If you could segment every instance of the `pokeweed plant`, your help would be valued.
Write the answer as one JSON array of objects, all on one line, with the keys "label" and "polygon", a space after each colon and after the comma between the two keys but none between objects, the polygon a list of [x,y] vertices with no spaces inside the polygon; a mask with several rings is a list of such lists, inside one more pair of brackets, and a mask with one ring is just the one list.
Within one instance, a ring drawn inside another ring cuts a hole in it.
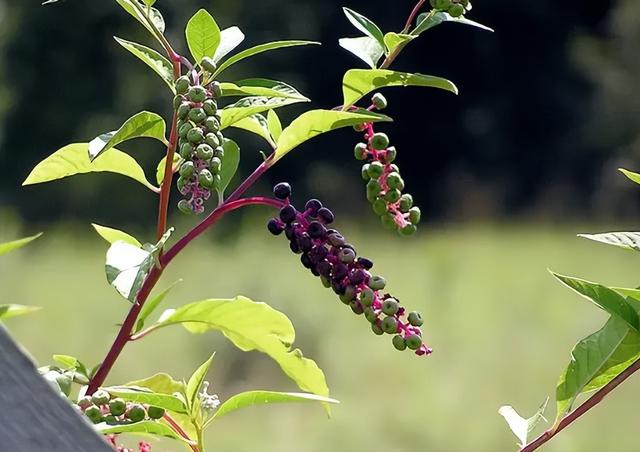
[{"label": "pokeweed plant", "polygon": [[[522,452],[530,452],[538,449],[598,404],[620,384],[640,369],[640,290],[636,288],[625,288],[611,287],[601,284],[552,272],[552,275],[564,285],[606,312],[609,316],[602,328],[578,342],[571,352],[571,361],[559,377],[556,387],[556,417],[551,427],[529,442],[530,435],[544,418],[548,398],[533,416],[527,419],[521,417],[512,406],[502,406],[499,411],[520,441],[519,445]],[[612,232],[596,234],[580,234],[579,237],[633,251],[640,251],[640,232]],[[619,169],[625,176],[636,184],[640,184],[640,174],[623,169]],[[574,407],[579,397],[592,393],[580,406]]]},{"label": "pokeweed plant", "polygon": [[[116,0],[119,6],[141,23],[164,52],[117,37],[116,42],[152,69],[166,83],[174,110],[169,126],[157,113],[143,111],[126,120],[117,130],[105,133],[88,142],[66,145],[39,163],[24,181],[25,186],[85,173],[108,172],[124,175],[144,185],[160,199],[155,239],[145,244],[123,231],[94,224],[95,231],[109,243],[105,268],[107,281],[131,306],[107,354],[93,370],[73,356],[55,355],[53,364],[40,370],[117,448],[116,434],[141,434],[162,436],[180,441],[193,451],[204,451],[204,432],[216,419],[244,407],[259,404],[291,402],[321,402],[326,409],[333,403],[323,373],[316,363],[292,347],[296,335],[289,318],[268,305],[239,296],[234,299],[206,299],[163,311],[154,323],[149,320],[173,286],[151,296],[166,267],[195,239],[209,230],[227,213],[250,206],[268,206],[278,212],[266,225],[272,235],[284,234],[300,262],[356,314],[364,317],[375,334],[393,336],[390,341],[397,350],[410,350],[420,357],[432,353],[423,339],[421,314],[408,311],[396,298],[385,292],[386,280],[372,271],[373,261],[363,256],[334,227],[334,214],[317,199],[308,200],[302,209],[294,207],[291,186],[286,182],[275,185],[272,196],[244,196],[248,189],[287,154],[315,136],[348,126],[363,134],[363,141],[355,146],[355,157],[364,163],[362,175],[366,182],[366,197],[385,226],[407,236],[414,233],[422,215],[407,192],[396,162],[398,154],[386,134],[374,131],[374,124],[392,121],[380,112],[388,102],[377,90],[391,86],[425,86],[457,93],[455,85],[446,79],[388,69],[404,48],[427,30],[448,21],[489,29],[464,17],[471,8],[469,0],[418,0],[401,32],[383,33],[373,21],[345,7],[346,18],[365,36],[341,39],[339,44],[365,62],[370,68],[349,70],[343,78],[343,104],[337,108],[306,111],[284,128],[275,109],[310,100],[287,83],[262,78],[228,81],[224,79],[225,70],[247,58],[276,49],[317,44],[309,41],[276,41],[231,54],[246,37],[236,25],[222,30],[212,15],[201,8],[186,24],[185,37],[192,59],[178,53],[165,36],[165,22],[154,0]],[[217,330],[242,351],[257,350],[270,356],[303,392],[249,391],[222,402],[211,391],[206,378],[213,356],[184,381],[163,373],[127,383],[107,386],[105,381],[125,346],[171,325],[181,325],[193,334]],[[229,186],[238,167],[241,153],[239,145],[224,134],[229,126],[262,136],[272,149],[252,174],[230,191]],[[153,138],[167,149],[156,168],[156,184],[150,182],[136,160],[116,147],[135,138]],[[172,244],[175,231],[168,222],[173,183],[181,198],[176,205],[178,212],[204,218]],[[371,94],[371,104],[360,107],[357,103]],[[149,450],[149,444],[140,442],[140,450]]]}]

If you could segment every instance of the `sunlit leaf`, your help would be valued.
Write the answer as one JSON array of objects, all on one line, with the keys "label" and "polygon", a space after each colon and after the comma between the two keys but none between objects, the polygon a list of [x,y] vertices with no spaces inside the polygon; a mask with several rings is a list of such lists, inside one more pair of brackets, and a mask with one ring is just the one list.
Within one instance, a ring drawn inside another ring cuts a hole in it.
[{"label": "sunlit leaf", "polygon": [[9,242],[4,243],[0,243],[0,256],[23,247],[42,236],[44,233],[40,233],[33,236],[28,237]]},{"label": "sunlit leaf", "polygon": [[154,392],[147,388],[127,385],[125,386],[118,386],[104,387],[103,389],[113,396],[125,399],[125,400],[154,406],[165,409],[169,411],[183,414],[188,412],[188,408],[181,399],[169,394]]},{"label": "sunlit leaf", "polygon": [[211,357],[200,366],[194,372],[189,379],[186,388],[186,396],[189,406],[193,408],[196,404],[196,400],[199,392],[204,382],[213,360],[215,355],[215,352]]},{"label": "sunlit leaf", "polygon": [[186,388],[185,383],[174,379],[169,375],[165,373],[159,373],[144,379],[129,382],[125,386],[144,387],[156,393],[169,394],[180,393],[184,393]]},{"label": "sunlit leaf", "polygon": [[233,83],[225,82],[221,82],[222,96],[250,96],[277,97],[297,99],[305,102],[310,100],[293,87],[283,82],[273,80],[258,78],[239,80]]},{"label": "sunlit leaf", "polygon": [[[165,175],[166,163],[166,157],[163,157],[159,162],[156,169],[156,180],[159,186],[163,183]],[[174,153],[173,160],[173,167],[172,169],[174,174],[177,172],[182,161],[178,153]]]},{"label": "sunlit leaf", "polygon": [[502,415],[512,431],[520,441],[520,447],[524,447],[528,442],[528,437],[542,420],[546,420],[543,415],[549,401],[548,397],[535,414],[531,417],[526,419],[520,416],[512,406],[502,406],[498,411],[500,415]]},{"label": "sunlit leaf", "polygon": [[[157,9],[153,8],[148,9],[145,5],[136,0],[116,0],[117,3],[127,12],[137,20],[160,42],[161,42],[154,30],[154,26],[160,33],[164,33],[165,29],[165,23],[161,14]],[[149,20],[144,16],[149,11]],[[153,27],[149,22],[150,19],[151,23]]]},{"label": "sunlit leaf", "polygon": [[134,331],[134,334],[137,333],[143,329],[146,320],[154,311],[164,300],[171,290],[178,284],[182,282],[182,279],[179,279],[166,289],[156,296],[146,301],[143,306],[138,317]]},{"label": "sunlit leaf", "polygon": [[235,122],[231,127],[238,128],[250,132],[259,136],[265,140],[273,148],[275,148],[275,143],[270,132],[267,118],[260,114],[256,114]]},{"label": "sunlit leaf", "polygon": [[483,30],[493,32],[493,29],[477,22],[470,20],[463,16],[461,17],[455,18],[445,12],[438,12],[436,13],[424,13],[418,16],[416,28],[409,34],[417,36],[431,28],[446,22],[450,22],[468,25],[479,28]]},{"label": "sunlit leaf", "polygon": [[352,38],[343,38],[339,40],[339,45],[359,58],[372,68],[376,68],[379,61],[385,53],[384,48],[378,41],[365,35],[364,37]]},{"label": "sunlit leaf", "polygon": [[175,92],[173,68],[171,62],[155,50],[137,43],[128,41],[117,37],[113,38],[123,47],[143,62],[159,75],[169,87],[174,94]]},{"label": "sunlit leaf", "polygon": [[640,232],[610,232],[612,233],[590,234],[580,234],[577,236],[610,245],[612,245],[631,250],[640,251]]},{"label": "sunlit leaf", "polygon": [[41,309],[42,308],[36,307],[28,306],[13,304],[8,304],[6,305],[0,305],[0,320],[6,320],[15,317],[32,313]]},{"label": "sunlit leaf", "polygon": [[623,173],[628,179],[636,183],[636,184],[640,184],[640,174],[624,169],[620,168],[619,171]]},{"label": "sunlit leaf", "polygon": [[384,35],[380,28],[372,21],[366,17],[348,8],[343,7],[343,12],[351,23],[359,30],[369,37],[377,41],[383,49],[385,48]]},{"label": "sunlit leaf", "polygon": [[238,169],[241,155],[239,146],[233,140],[225,139],[223,144],[224,152],[224,156],[222,159],[222,166],[220,175],[221,179],[218,190],[218,194],[222,198],[225,191],[232,180]]},{"label": "sunlit leaf", "polygon": [[140,248],[142,245],[136,238],[122,231],[115,229],[103,226],[96,224],[92,224],[93,227],[100,236],[105,240],[110,243],[114,243],[117,241],[123,241],[129,244]]},{"label": "sunlit leaf", "polygon": [[389,53],[393,53],[399,46],[404,46],[417,37],[412,35],[407,34],[403,34],[392,32],[385,34],[384,41]]},{"label": "sunlit leaf", "polygon": [[157,421],[148,420],[129,424],[111,425],[105,423],[101,423],[94,426],[98,432],[105,435],[110,434],[146,434],[165,437],[185,442],[187,441],[172,430],[169,426]]},{"label": "sunlit leaf", "polygon": [[268,129],[271,136],[277,143],[282,133],[283,129],[281,122],[277,114],[274,110],[269,110],[267,117]]},{"label": "sunlit leaf", "polygon": [[281,98],[256,96],[244,98],[235,103],[228,106],[220,110],[221,119],[221,127],[223,129],[232,125],[236,122],[244,118],[276,108],[305,101],[303,99],[295,98]]},{"label": "sunlit leaf", "polygon": [[236,26],[231,27],[221,31],[221,38],[220,43],[217,49],[213,58],[216,64],[217,63],[244,41],[245,37],[244,33]]},{"label": "sunlit leaf", "polygon": [[186,28],[186,37],[189,49],[195,61],[199,64],[204,57],[214,58],[221,41],[221,34],[220,29],[213,17],[205,9],[199,9],[189,21]]}]

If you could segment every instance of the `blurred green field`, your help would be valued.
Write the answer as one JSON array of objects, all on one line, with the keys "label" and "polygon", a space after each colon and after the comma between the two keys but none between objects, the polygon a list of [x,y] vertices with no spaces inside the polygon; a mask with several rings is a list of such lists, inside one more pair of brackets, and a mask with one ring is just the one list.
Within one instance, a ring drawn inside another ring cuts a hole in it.
[{"label": "blurred green field", "polygon": [[[393,350],[389,338],[374,337],[363,318],[358,318],[298,264],[283,238],[272,238],[260,230],[244,227],[240,239],[213,241],[209,236],[199,240],[171,265],[158,287],[164,288],[180,277],[185,278],[165,303],[165,308],[209,297],[231,297],[240,294],[266,302],[288,314],[298,331],[296,345],[323,368],[333,395],[342,402],[329,421],[317,405],[290,405],[250,408],[226,417],[210,430],[208,440],[211,450],[222,452],[259,452],[496,451],[516,450],[515,440],[496,411],[503,404],[512,404],[523,414],[530,415],[547,395],[553,396],[555,382],[577,340],[599,328],[606,318],[601,311],[564,288],[549,275],[546,268],[614,285],[638,285],[638,256],[576,238],[575,232],[595,232],[603,228],[581,225],[558,227],[550,224],[425,226],[414,240],[402,239],[353,224],[340,227],[362,254],[375,260],[377,270],[389,280],[389,289],[407,306],[423,311],[425,336],[436,352],[426,360]],[[128,306],[105,282],[102,266],[107,245],[85,227],[60,226],[26,249],[0,259],[0,290],[2,301],[42,306],[44,310],[31,316],[10,321],[8,327],[41,364],[48,363],[52,353],[72,354],[92,364],[102,358]],[[184,378],[213,351],[218,351],[209,380],[222,399],[240,391],[253,389],[296,390],[295,386],[263,355],[237,351],[219,334],[192,336],[179,327],[164,330],[128,347],[109,380],[118,383],[165,371]],[[640,395],[640,383],[637,378],[625,384],[592,413],[554,439],[545,451],[638,451],[637,438],[628,432],[639,422],[634,402]],[[163,443],[153,450],[182,450],[178,444]],[[18,231],[5,228],[0,239],[18,236]],[[553,406],[546,414],[553,419]]]}]

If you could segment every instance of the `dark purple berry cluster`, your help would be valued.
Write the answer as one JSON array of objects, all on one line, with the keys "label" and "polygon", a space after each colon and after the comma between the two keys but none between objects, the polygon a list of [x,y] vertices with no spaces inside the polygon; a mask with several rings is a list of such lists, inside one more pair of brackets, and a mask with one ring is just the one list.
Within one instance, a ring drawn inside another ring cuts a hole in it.
[{"label": "dark purple berry cluster", "polygon": [[179,177],[177,181],[178,190],[185,197],[178,203],[178,208],[184,213],[201,214],[204,210],[204,203],[211,196],[211,191],[217,189],[220,183],[220,174],[224,152],[223,146],[224,138],[221,132],[221,118],[218,112],[217,99],[221,97],[222,91],[219,83],[214,81],[206,86],[202,86],[198,83],[193,83],[189,77],[183,76],[178,79],[175,85],[177,94],[174,101],[178,119],[177,127],[178,139],[177,151],[183,160],[179,170]]},{"label": "dark purple berry cluster", "polygon": [[280,183],[274,187],[274,195],[285,202],[277,217],[270,220],[267,226],[269,231],[275,235],[285,234],[290,243],[291,251],[300,255],[301,263],[315,275],[319,277],[324,286],[333,290],[344,304],[349,306],[355,314],[364,316],[371,325],[373,332],[378,335],[387,334],[393,335],[392,344],[399,350],[411,349],[418,355],[428,355],[432,351],[423,343],[421,328],[423,322],[419,313],[415,312],[407,313],[396,298],[382,292],[386,285],[385,279],[372,273],[373,261],[358,255],[354,247],[335,229],[329,228],[334,219],[334,214],[317,199],[312,199],[307,202],[303,210],[299,211],[290,203],[291,187],[286,183]]},{"label": "dark purple berry cluster", "polygon": [[[420,221],[421,213],[419,208],[413,206],[413,197],[409,194],[402,194],[406,184],[400,174],[398,166],[393,163],[397,154],[395,147],[391,146],[387,135],[383,133],[375,133],[372,122],[356,128],[364,133],[365,142],[358,143],[355,147],[354,152],[356,160],[367,161],[362,168],[362,177],[367,182],[366,195],[375,213],[379,216],[384,227],[397,230],[400,234],[406,236],[414,234]],[[381,94],[377,93],[372,97],[372,107],[379,110],[387,107],[387,101]]]},{"label": "dark purple berry cluster", "polygon": [[79,401],[77,405],[87,418],[96,424],[103,422],[112,425],[118,425],[134,423],[146,420],[156,420],[162,418],[165,413],[164,409],[158,407],[136,403],[128,402],[120,398],[112,398],[108,392],[103,390],[98,390],[91,396],[86,396]]},{"label": "dark purple berry cluster", "polygon": [[471,10],[472,6],[470,0],[430,0],[430,3],[433,8],[438,11],[446,12],[450,15],[455,18],[463,16],[467,12]]}]

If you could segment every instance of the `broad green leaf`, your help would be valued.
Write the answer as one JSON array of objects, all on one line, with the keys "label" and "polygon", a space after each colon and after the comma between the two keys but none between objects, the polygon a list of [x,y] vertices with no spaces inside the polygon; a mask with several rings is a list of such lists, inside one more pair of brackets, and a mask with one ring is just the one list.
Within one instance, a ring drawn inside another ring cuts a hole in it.
[{"label": "broad green leaf", "polygon": [[434,13],[424,13],[418,16],[416,28],[409,33],[412,35],[417,36],[425,31],[445,22],[451,22],[463,24],[479,28],[483,30],[493,32],[494,30],[484,25],[466,18],[464,16],[455,18],[444,12],[438,12]]},{"label": "broad green leaf", "polygon": [[576,292],[589,300],[610,314],[617,317],[626,322],[629,326],[637,331],[640,330],[640,317],[636,308],[626,300],[626,298],[614,290],[599,284],[579,279],[552,273],[561,282]]},{"label": "broad green leaf", "polygon": [[384,42],[387,48],[389,53],[393,53],[399,46],[404,46],[417,37],[412,35],[406,34],[402,34],[391,32],[384,35]]},{"label": "broad green leaf", "polygon": [[187,407],[181,399],[169,394],[154,392],[147,388],[143,387],[138,387],[128,385],[124,386],[120,386],[104,387],[103,389],[113,396],[122,398],[128,401],[141,403],[163,408],[169,411],[173,412],[186,414],[188,411]]},{"label": "broad green leaf", "polygon": [[366,37],[350,38],[343,38],[339,40],[339,45],[359,58],[373,69],[375,69],[380,59],[385,54],[384,48],[378,41],[372,38],[365,36]]},{"label": "broad green leaf", "polygon": [[115,229],[103,226],[96,224],[91,224],[96,231],[103,239],[112,244],[118,241],[123,241],[127,243],[136,247],[141,248],[142,244],[134,237],[122,231]]},{"label": "broad green leaf", "polygon": [[610,232],[612,233],[592,234],[580,234],[577,236],[610,245],[612,245],[631,250],[640,251],[640,232]]},{"label": "broad green leaf", "polygon": [[245,50],[234,55],[222,63],[218,68],[214,75],[216,77],[225,70],[231,66],[247,58],[269,51],[282,48],[307,45],[320,45],[319,42],[296,40],[289,40],[285,41],[278,41],[262,44]]},{"label": "broad green leaf", "polygon": [[144,0],[145,5],[147,5],[149,7],[153,6],[156,2],[156,0]]},{"label": "broad green leaf", "polygon": [[282,133],[283,128],[280,120],[277,114],[274,110],[269,110],[267,117],[268,129],[271,136],[277,143]]},{"label": "broad green leaf", "polygon": [[14,304],[8,304],[6,305],[0,305],[0,321],[15,317],[32,313],[41,309],[38,307],[27,306]]},{"label": "broad green leaf", "polygon": [[458,89],[451,81],[438,77],[419,74],[414,74],[381,69],[366,70],[358,69],[346,71],[343,80],[343,88],[344,102],[343,109],[346,110],[372,91],[385,87],[400,86],[416,86],[437,88],[458,94]]},{"label": "broad green leaf", "polygon": [[155,192],[159,192],[158,188],[154,187],[147,179],[142,168],[131,156],[114,148],[104,152],[91,163],[87,152],[89,143],[75,143],[64,147],[54,153],[38,164],[23,183],[23,185],[29,185],[47,182],[78,174],[83,174],[95,172],[109,172],[123,175],[135,180]]},{"label": "broad green leaf", "polygon": [[339,128],[357,125],[368,122],[392,121],[389,117],[382,115],[365,111],[359,112],[350,112],[331,110],[313,110],[303,114],[292,122],[289,126],[284,129],[278,141],[274,159],[274,163],[299,145],[319,135]]},{"label": "broad green leaf", "polygon": [[[166,157],[163,157],[159,162],[157,166],[156,173],[156,180],[159,186],[163,183],[165,175],[166,163]],[[173,172],[174,174],[178,171],[179,167],[182,162],[182,160],[177,152],[173,155]]]},{"label": "broad green leaf", "polygon": [[313,360],[304,358],[300,349],[291,350],[291,345],[295,339],[295,331],[289,319],[283,314],[263,303],[258,303],[243,297],[229,300],[219,299],[206,300],[189,304],[178,309],[165,311],[156,327],[163,327],[180,323],[191,333],[203,333],[214,330],[220,331],[239,348],[244,351],[258,350],[268,355],[278,363],[283,371],[304,391],[327,397],[329,392],[324,375]]},{"label": "broad green leaf", "polygon": [[248,96],[277,97],[297,99],[303,101],[309,101],[309,99],[291,86],[283,82],[273,80],[256,78],[238,81],[233,83],[225,82],[221,82],[222,96]]},{"label": "broad green leaf", "polygon": [[42,236],[44,233],[40,233],[33,236],[9,242],[4,243],[0,243],[0,256],[23,247]]},{"label": "broad green leaf", "polygon": [[78,367],[81,363],[77,358],[67,355],[55,354],[52,358],[55,362],[59,364],[64,369],[74,369]]},{"label": "broad green leaf", "polygon": [[348,8],[343,7],[343,12],[351,23],[359,30],[369,37],[374,39],[385,49],[384,35],[380,28],[372,21],[366,17]]},{"label": "broad green leaf", "polygon": [[173,431],[169,426],[158,421],[147,420],[135,423],[128,424],[112,425],[101,423],[94,426],[98,432],[104,435],[111,434],[146,434],[165,437],[185,442],[186,440]]},{"label": "broad green leaf", "polygon": [[230,126],[241,119],[276,108],[305,101],[297,98],[287,98],[265,97],[257,96],[244,98],[235,103],[227,106],[220,111],[221,119],[221,125],[222,129]]},{"label": "broad green leaf", "polygon": [[229,399],[220,405],[213,416],[212,420],[223,416],[239,409],[251,406],[278,403],[319,402],[324,403],[338,404],[341,403],[337,400],[312,394],[302,393],[290,393],[266,391],[250,391],[234,395]]},{"label": "broad green leaf", "polygon": [[220,176],[221,176],[221,180],[218,191],[219,196],[222,200],[225,191],[236,173],[238,169],[240,160],[240,148],[233,140],[225,139],[223,144],[224,152],[224,156],[222,159],[222,166]]},{"label": "broad green leaf", "polygon": [[153,298],[147,301],[143,306],[138,317],[134,331],[134,334],[137,333],[143,329],[146,320],[154,311],[164,300],[171,290],[178,284],[182,282],[182,279],[179,279],[166,289],[159,294]]},{"label": "broad green leaf", "polygon": [[175,94],[175,90],[173,68],[171,62],[166,58],[155,50],[137,43],[128,41],[117,37],[113,38],[123,47],[143,62],[159,75],[169,87],[171,91]]},{"label": "broad green leaf", "polygon": [[221,36],[220,43],[217,49],[213,58],[216,64],[221,60],[229,53],[233,50],[244,41],[245,37],[244,33],[236,26],[233,26],[226,29],[222,30],[220,34]]},{"label": "broad green leaf", "polygon": [[614,372],[618,372],[623,363],[635,360],[640,351],[639,343],[640,339],[638,333],[628,327],[624,321],[613,315],[607,322],[602,329],[579,342],[572,351],[572,359],[565,372],[561,375],[556,388],[557,414],[557,420],[561,419],[571,408],[575,400],[581,393],[594,388],[591,382],[598,385],[615,377]]},{"label": "broad green leaf", "polygon": [[619,171],[623,173],[626,177],[637,184],[640,184],[640,174],[624,169],[620,168]]},{"label": "broad green leaf", "polygon": [[520,416],[512,406],[502,406],[498,411],[503,417],[516,437],[520,440],[520,447],[527,445],[529,436],[541,421],[545,420],[544,415],[549,399],[548,397],[543,404],[539,408],[537,412],[531,417],[526,419]]},{"label": "broad green leaf", "polygon": [[199,392],[204,382],[213,360],[215,352],[209,359],[200,366],[196,370],[190,377],[186,387],[186,396],[189,406],[192,410],[196,405],[196,401]]},{"label": "broad green leaf", "polygon": [[159,373],[145,379],[130,382],[123,386],[141,387],[146,388],[156,393],[168,394],[181,393],[181,394],[185,392],[185,383],[174,379],[169,375],[165,373]]},{"label": "broad green leaf", "polygon": [[[148,9],[145,5],[136,0],[116,0],[117,3],[127,12],[142,24],[158,41],[162,43],[154,31],[154,27],[161,35],[165,30],[165,23],[161,14],[157,9],[153,8]],[[148,20],[146,16],[147,11],[149,14]]]},{"label": "broad green leaf", "polygon": [[200,63],[204,57],[214,58],[221,41],[221,34],[220,29],[213,17],[205,9],[199,9],[189,21],[186,28],[186,37],[189,49],[196,63]]},{"label": "broad green leaf", "polygon": [[269,145],[273,148],[275,148],[275,143],[271,135],[267,118],[260,114],[255,114],[234,123],[231,127],[238,128],[255,134],[266,140]]},{"label": "broad green leaf", "polygon": [[116,146],[121,143],[131,139],[144,137],[156,139],[165,144],[168,144],[165,138],[166,126],[164,119],[158,115],[154,113],[143,111],[131,117],[116,131],[105,133],[96,138],[89,143],[89,156],[92,161],[104,152]]}]

